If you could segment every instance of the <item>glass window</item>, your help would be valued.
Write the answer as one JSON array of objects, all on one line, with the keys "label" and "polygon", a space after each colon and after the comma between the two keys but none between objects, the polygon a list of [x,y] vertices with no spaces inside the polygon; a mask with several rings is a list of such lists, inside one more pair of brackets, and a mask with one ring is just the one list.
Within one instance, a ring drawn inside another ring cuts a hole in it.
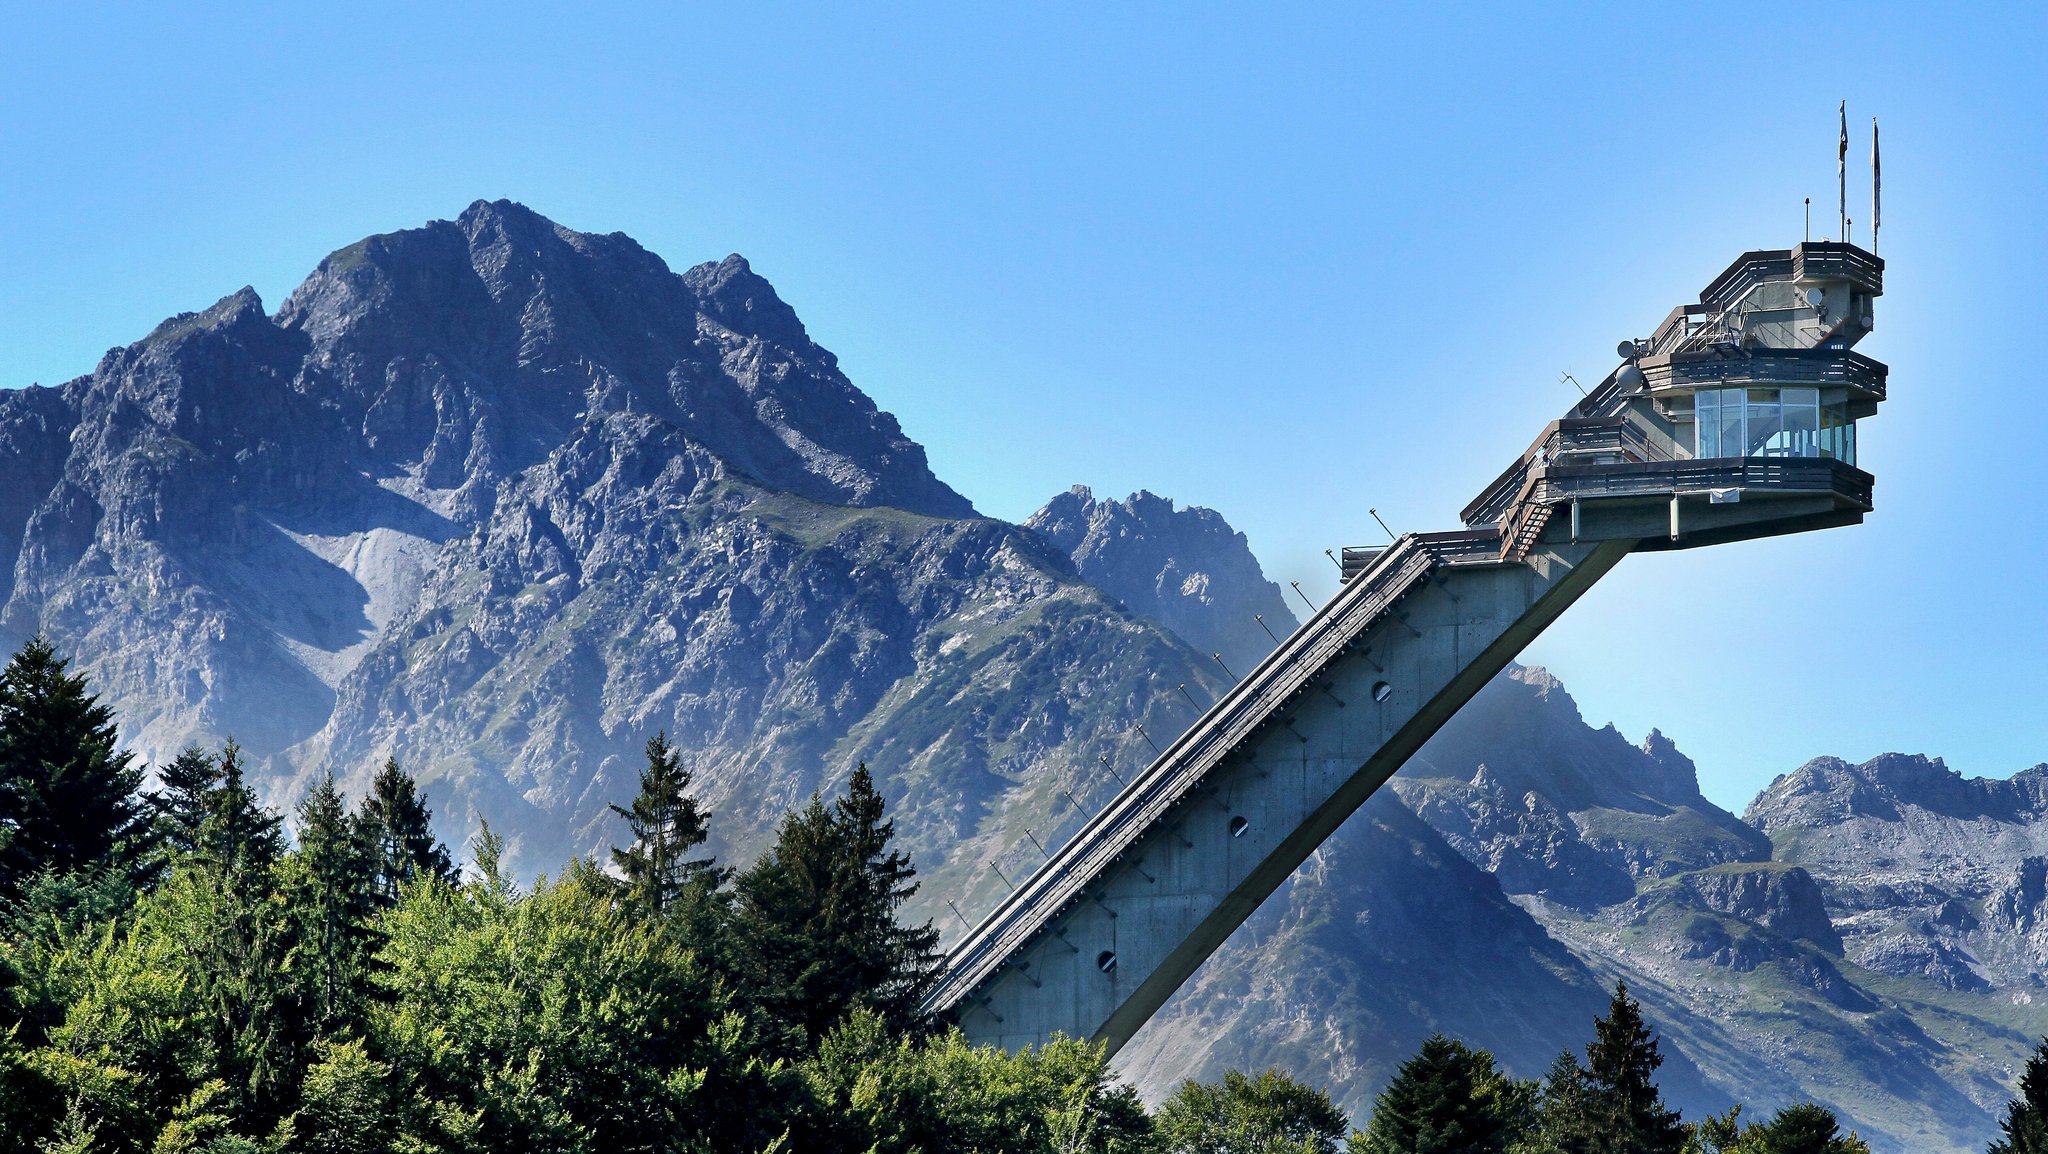
[{"label": "glass window", "polygon": [[1696,435],[1695,456],[1699,458],[1711,458],[1720,456],[1719,390],[1701,390],[1695,397],[1695,427]]},{"label": "glass window", "polygon": [[1818,446],[1819,414],[1818,390],[1813,388],[1788,388],[1781,391],[1781,405],[1784,433],[1785,455],[1799,457],[1814,457],[1820,455]]},{"label": "glass window", "polygon": [[1783,455],[1779,438],[1783,428],[1778,393],[1776,389],[1749,389],[1745,411],[1746,436],[1744,456],[1776,456]]},{"label": "glass window", "polygon": [[1821,426],[1819,434],[1819,454],[1855,465],[1856,457],[1854,420],[1849,416],[1847,401],[1826,403],[1821,409]]},{"label": "glass window", "polygon": [[1854,463],[1854,422],[1848,415],[1847,403],[1832,396],[1823,405],[1820,390],[1810,387],[1738,388],[1699,391],[1695,396],[1695,456],[1701,458],[1737,456],[1788,457],[1831,457]]}]

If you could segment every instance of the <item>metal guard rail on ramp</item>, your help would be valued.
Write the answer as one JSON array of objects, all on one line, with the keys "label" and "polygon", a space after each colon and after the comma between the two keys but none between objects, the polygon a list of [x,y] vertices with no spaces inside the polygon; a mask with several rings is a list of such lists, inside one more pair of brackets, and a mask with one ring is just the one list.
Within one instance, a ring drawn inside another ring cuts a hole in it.
[{"label": "metal guard rail on ramp", "polygon": [[1088,822],[949,952],[940,978],[925,999],[926,1012],[943,1012],[956,1007],[1031,941],[1059,912],[1084,899],[1086,889],[1180,803],[1231,753],[1282,711],[1319,673],[1440,564],[1498,563],[1498,531],[1482,530],[1403,535],[1214,704],[1105,807]]}]

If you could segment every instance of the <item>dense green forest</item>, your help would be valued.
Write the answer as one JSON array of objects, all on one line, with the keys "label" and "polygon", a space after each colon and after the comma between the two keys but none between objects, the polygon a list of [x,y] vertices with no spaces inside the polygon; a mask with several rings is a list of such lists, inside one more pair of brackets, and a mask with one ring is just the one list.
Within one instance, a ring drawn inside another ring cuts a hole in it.
[{"label": "dense green forest", "polygon": [[[48,643],[37,639],[11,658],[0,683],[0,1151],[59,1152],[732,1152],[1114,1154],[1854,1154],[1867,1148],[1821,1106],[1795,1105],[1759,1123],[1732,1113],[1687,1124],[1658,1097],[1656,1036],[1622,986],[1581,1057],[1566,1051],[1540,1082],[1509,1077],[1487,1052],[1434,1036],[1403,1066],[1357,1131],[1321,1091],[1275,1071],[1189,1084],[1149,1111],[1114,1074],[1101,1047],[1070,1040],[1015,1054],[972,1046],[916,1009],[938,963],[934,929],[902,925],[897,914],[916,884],[865,766],[836,799],[814,798],[784,819],[773,847],[743,870],[700,856],[709,817],[690,795],[691,773],[661,734],[649,741],[639,795],[620,807],[623,847],[522,888],[501,869],[502,843],[486,826],[462,870],[435,837],[414,780],[390,762],[352,806],[328,779],[315,785],[287,823],[258,802],[233,741],[218,751],[190,749],[157,771],[155,788],[117,744],[115,718]],[[2028,1065],[1996,1154],[2048,1154],[2048,1047]]]}]

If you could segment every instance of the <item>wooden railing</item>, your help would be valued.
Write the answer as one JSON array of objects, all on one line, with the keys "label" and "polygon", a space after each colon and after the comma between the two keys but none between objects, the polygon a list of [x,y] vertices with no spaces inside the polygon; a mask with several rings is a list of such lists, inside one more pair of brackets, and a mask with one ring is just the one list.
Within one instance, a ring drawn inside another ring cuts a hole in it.
[{"label": "wooden railing", "polygon": [[1871,508],[1874,477],[1844,462],[1826,458],[1783,458],[1738,457],[1574,467],[1560,466],[1545,469],[1532,479],[1528,501],[1552,505],[1576,499],[1699,493],[1723,489],[1756,489],[1783,492],[1826,492],[1842,497],[1866,509]]},{"label": "wooden railing", "polygon": [[1864,399],[1884,400],[1888,370],[1884,364],[1854,351],[1824,349],[1759,350],[1726,357],[1703,352],[1646,358],[1639,364],[1650,389],[1767,386],[1846,387],[1860,392]]},{"label": "wooden railing", "polygon": [[1793,274],[1797,279],[1826,280],[1832,279],[1847,280],[1865,289],[1872,295],[1882,295],[1884,262],[1874,254],[1850,244],[1819,242],[1810,242],[1793,251]]},{"label": "wooden railing", "polygon": [[1752,251],[1740,257],[1701,292],[1700,302],[1675,308],[1650,336],[1647,356],[1674,353],[1704,330],[1722,326],[1722,315],[1739,307],[1739,301],[1761,283],[1772,280],[1847,280],[1874,295],[1882,295],[1884,262],[1873,254],[1852,245],[1828,242],[1808,242],[1794,249]]},{"label": "wooden railing", "polygon": [[1485,490],[1461,511],[1461,520],[1470,527],[1500,524],[1516,501],[1522,498],[1531,471],[1570,451],[1616,451],[1640,461],[1652,457],[1650,442],[1641,429],[1619,416],[1569,417],[1550,422],[1522,456],[1499,475]]}]

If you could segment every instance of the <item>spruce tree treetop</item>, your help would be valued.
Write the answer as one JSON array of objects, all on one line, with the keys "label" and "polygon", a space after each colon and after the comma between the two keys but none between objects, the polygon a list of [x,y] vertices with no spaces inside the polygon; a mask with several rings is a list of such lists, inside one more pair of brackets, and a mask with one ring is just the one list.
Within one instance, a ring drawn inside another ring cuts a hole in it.
[{"label": "spruce tree treetop", "polygon": [[382,905],[395,903],[400,885],[421,874],[452,881],[455,876],[450,856],[431,831],[431,813],[419,795],[416,781],[395,760],[387,757],[362,804],[358,817],[359,832],[369,848],[373,894]]},{"label": "spruce tree treetop", "polygon": [[1757,1154],[1870,1154],[1869,1147],[1854,1134],[1842,1136],[1839,1122],[1833,1112],[1815,1103],[1800,1103],[1784,1108],[1768,1121],[1752,1128],[1741,1147],[1745,1154],[1752,1150]]},{"label": "spruce tree treetop", "polygon": [[702,895],[722,884],[724,876],[711,858],[689,859],[686,854],[708,839],[708,818],[688,791],[693,776],[661,731],[646,744],[647,765],[640,775],[640,791],[629,809],[612,804],[611,811],[626,819],[633,839],[628,847],[611,850],[612,861],[624,877],[628,902],[650,914],[660,916],[693,894]]},{"label": "spruce tree treetop", "polygon": [[208,812],[208,798],[221,784],[221,770],[214,758],[197,745],[189,745],[159,771],[159,789],[152,796],[159,836],[166,847],[178,853],[193,853],[199,848],[200,832]]},{"label": "spruce tree treetop", "polygon": [[281,817],[260,805],[245,778],[240,747],[231,736],[225,743],[218,761],[221,783],[207,795],[207,815],[201,827],[197,857],[223,876],[267,871],[285,851]]},{"label": "spruce tree treetop", "polygon": [[1687,1148],[1700,1154],[1871,1154],[1869,1146],[1854,1133],[1842,1135],[1839,1121],[1831,1110],[1810,1101],[1786,1107],[1766,1122],[1740,1126],[1741,1105],[1735,1105],[1726,1114],[1709,1116],[1693,1126],[1693,1144]]},{"label": "spruce tree treetop", "polygon": [[1589,1092],[1586,1073],[1571,1050],[1565,1050],[1553,1061],[1542,1083],[1538,1109],[1537,1138],[1526,1147],[1526,1154],[1586,1154],[1593,1149],[1592,1120],[1589,1114]]},{"label": "spruce tree treetop", "polygon": [[1534,1127],[1534,1085],[1513,1083],[1495,1067],[1492,1055],[1436,1033],[1424,1041],[1418,1053],[1404,1063],[1376,1100],[1369,1125],[1347,1147],[1352,1154],[1500,1154]]},{"label": "spruce tree treetop", "polygon": [[1655,1037],[1644,1020],[1639,1003],[1629,996],[1625,983],[1617,982],[1608,1015],[1595,1021],[1595,1038],[1587,1049],[1586,1090],[1594,1132],[1603,1144],[1593,1149],[1638,1154],[1677,1154],[1685,1148],[1687,1138],[1678,1112],[1664,1106],[1654,1076],[1663,1060]]},{"label": "spruce tree treetop", "polygon": [[900,925],[896,913],[919,889],[910,857],[890,848],[894,835],[894,822],[885,818],[885,802],[874,786],[873,777],[864,762],[857,765],[845,795],[835,804],[835,822],[848,836],[849,862],[857,878],[865,882],[864,905],[872,914],[879,958],[886,961],[886,977],[873,988],[868,1003],[888,1018],[906,1022],[914,1017],[916,1008],[943,961],[936,951],[939,934],[929,922],[917,927]]},{"label": "spruce tree treetop", "polygon": [[760,1005],[781,1020],[800,1027],[815,1042],[853,1008],[871,1009],[894,1030],[915,1024],[918,1004],[938,966],[937,932],[929,923],[913,928],[897,922],[897,908],[916,891],[909,857],[889,849],[894,830],[865,765],[854,772],[846,795],[828,808],[818,796],[785,819],[773,848],[736,880],[735,949]]},{"label": "spruce tree treetop", "polygon": [[313,1026],[322,1034],[341,1027],[359,1011],[363,978],[380,937],[371,925],[375,913],[368,848],[355,831],[330,772],[316,785],[299,807],[297,869],[293,872],[292,907],[302,926],[298,936],[301,953],[313,964],[301,968],[308,974]]},{"label": "spruce tree treetop", "polygon": [[113,713],[89,691],[85,677],[73,675],[50,642],[39,636],[26,644],[0,673],[0,823],[9,833],[4,851],[0,851],[0,888],[11,894],[34,872],[49,870],[61,872],[105,864],[133,870],[150,848],[149,821],[138,791],[143,776],[130,754],[119,751]]}]

